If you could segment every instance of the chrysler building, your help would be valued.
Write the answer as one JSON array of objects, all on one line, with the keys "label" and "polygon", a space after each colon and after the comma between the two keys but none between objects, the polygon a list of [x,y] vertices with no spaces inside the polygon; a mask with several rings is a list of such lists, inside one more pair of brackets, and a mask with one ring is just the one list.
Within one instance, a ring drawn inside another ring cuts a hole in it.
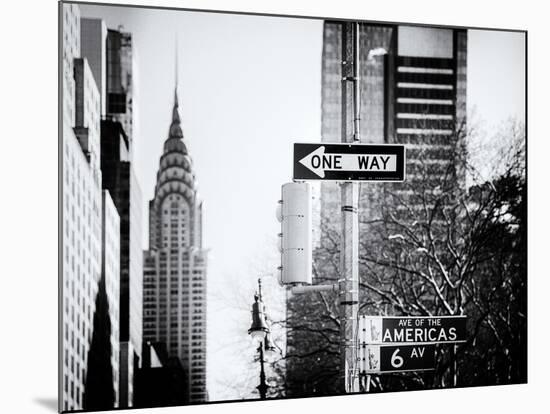
[{"label": "chrysler building", "polygon": [[182,390],[188,402],[198,402],[207,401],[208,397],[206,386],[206,281],[207,259],[206,251],[202,246],[202,203],[198,196],[193,164],[184,140],[179,112],[177,85],[176,81],[171,123],[164,146],[157,175],[154,197],[149,204],[149,250],[145,252],[144,259],[143,334],[145,341],[164,343],[169,357],[178,357],[187,374],[186,389]]}]

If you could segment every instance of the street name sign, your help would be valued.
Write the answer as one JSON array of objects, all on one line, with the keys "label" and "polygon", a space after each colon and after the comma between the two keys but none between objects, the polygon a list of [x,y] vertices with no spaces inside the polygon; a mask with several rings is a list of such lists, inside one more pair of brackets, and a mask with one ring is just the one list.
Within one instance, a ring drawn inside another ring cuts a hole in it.
[{"label": "street name sign", "polygon": [[467,316],[410,317],[388,316],[360,316],[359,329],[360,343],[372,344],[395,343],[433,344],[440,343],[461,343],[466,341],[466,324]]},{"label": "street name sign", "polygon": [[367,374],[412,371],[420,371],[433,370],[435,366],[435,345],[431,344],[417,345],[367,345],[363,344],[359,349],[360,364],[359,368],[361,373]]},{"label": "street name sign", "polygon": [[293,180],[353,181],[401,182],[405,180],[405,146],[394,144],[351,144],[344,143],[340,144],[326,143],[319,144],[303,143],[294,143],[294,161]]}]

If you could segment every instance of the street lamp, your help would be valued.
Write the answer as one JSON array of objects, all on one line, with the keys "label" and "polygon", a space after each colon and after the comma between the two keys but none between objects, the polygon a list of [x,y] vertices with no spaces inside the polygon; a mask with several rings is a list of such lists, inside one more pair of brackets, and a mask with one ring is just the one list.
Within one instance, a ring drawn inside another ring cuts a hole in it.
[{"label": "street lamp", "polygon": [[248,332],[251,336],[253,340],[261,343],[265,338],[268,331],[269,331],[265,318],[263,302],[261,300],[261,291],[260,294],[255,294],[254,297],[255,302],[252,307],[252,324]]},{"label": "street lamp", "polygon": [[265,352],[265,357],[270,358],[275,355],[276,349],[271,338],[270,331],[266,321],[265,312],[265,307],[262,300],[261,283],[261,279],[258,279],[258,291],[254,296],[254,303],[252,307],[252,323],[251,327],[248,331],[254,341],[259,343],[257,350],[259,354],[260,370],[260,383],[257,388],[260,394],[260,399],[266,399],[267,391],[269,387],[266,382],[266,379],[264,365],[264,354]]},{"label": "street lamp", "polygon": [[273,341],[272,341],[270,332],[268,332],[265,338],[264,344],[265,356],[266,356],[268,360],[273,361],[273,360],[277,353],[277,349]]}]

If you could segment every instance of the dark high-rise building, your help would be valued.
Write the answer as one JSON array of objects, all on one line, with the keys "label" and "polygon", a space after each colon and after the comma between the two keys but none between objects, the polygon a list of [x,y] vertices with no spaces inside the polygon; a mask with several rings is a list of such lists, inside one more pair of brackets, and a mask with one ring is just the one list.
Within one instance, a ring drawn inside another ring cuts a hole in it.
[{"label": "dark high-rise building", "polygon": [[146,342],[143,346],[143,354],[142,365],[138,371],[136,383],[136,397],[135,406],[140,408],[151,407],[157,407],[179,405],[183,405],[188,403],[188,395],[181,391],[186,389],[188,377],[179,358],[175,357],[169,357],[164,343],[154,343]]},{"label": "dark high-rise building", "polygon": [[181,391],[187,401],[194,402],[206,401],[208,397],[206,386],[206,285],[207,255],[202,246],[202,203],[198,195],[192,161],[183,137],[178,109],[178,101],[176,92],[168,137],[164,143],[164,150],[161,156],[154,197],[149,204],[149,249],[144,256],[144,283],[143,324],[144,340],[165,343],[168,357],[178,357],[187,375],[185,388]]},{"label": "dark high-rise building", "polygon": [[132,407],[134,375],[138,367],[141,354],[142,332],[142,280],[143,276],[142,265],[143,261],[141,243],[142,236],[141,219],[141,190],[129,159],[130,149],[128,139],[122,126],[118,121],[105,120],[101,122],[101,167],[103,174],[103,188],[109,190],[115,206],[120,217],[120,328],[120,407]]},{"label": "dark high-rise building", "polygon": [[[407,208],[415,209],[421,207],[415,200],[409,198],[411,187],[429,182],[446,182],[453,186],[463,185],[464,177],[454,155],[462,147],[466,118],[466,68],[467,34],[465,30],[364,23],[360,25],[360,121],[361,143],[392,143],[405,144],[407,152],[407,185],[375,183],[361,184],[359,212],[361,248],[371,242],[374,235],[369,232],[370,220],[379,218],[385,191],[389,188],[408,204]],[[288,396],[338,393],[338,327],[327,308],[332,301],[321,301],[315,296],[289,297],[287,305],[287,352],[291,355],[306,356],[287,360]],[[341,91],[342,22],[327,21],[324,26],[322,60],[322,142],[342,142]],[[325,182],[321,184],[321,191],[318,222],[321,226],[314,256],[321,276],[335,282],[338,277],[338,240],[341,226],[340,189],[337,183]],[[301,330],[299,326],[309,326],[309,331]],[[360,265],[360,274],[365,272]]]},{"label": "dark high-rise building", "polygon": [[132,44],[132,34],[117,30],[109,29],[107,33],[106,62],[107,67],[106,76],[106,108],[107,118],[118,121],[121,123],[130,143],[130,147],[133,140],[134,128],[134,119],[135,117],[133,103],[136,85],[133,81],[133,68],[135,51]]},{"label": "dark high-rise building", "polygon": [[143,266],[142,235],[141,190],[132,165],[132,140],[134,115],[132,109],[133,92],[135,87],[133,79],[133,54],[131,34],[105,28],[93,19],[89,19],[83,29],[88,36],[86,42],[97,66],[96,72],[105,77],[101,80],[105,93],[104,104],[105,115],[101,123],[101,167],[103,174],[103,188],[109,190],[120,217],[120,349],[120,408],[133,406],[135,377],[141,356],[142,336],[142,292]]}]

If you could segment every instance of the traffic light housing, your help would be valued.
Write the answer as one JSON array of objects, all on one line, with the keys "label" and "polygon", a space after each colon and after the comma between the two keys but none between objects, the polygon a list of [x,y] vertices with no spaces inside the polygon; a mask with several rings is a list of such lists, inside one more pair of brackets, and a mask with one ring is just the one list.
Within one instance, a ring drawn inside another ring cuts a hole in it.
[{"label": "traffic light housing", "polygon": [[281,223],[280,243],[281,259],[279,282],[283,285],[308,285],[312,283],[312,196],[310,183],[302,182],[293,182],[282,185],[282,195],[277,214],[278,218]]}]

